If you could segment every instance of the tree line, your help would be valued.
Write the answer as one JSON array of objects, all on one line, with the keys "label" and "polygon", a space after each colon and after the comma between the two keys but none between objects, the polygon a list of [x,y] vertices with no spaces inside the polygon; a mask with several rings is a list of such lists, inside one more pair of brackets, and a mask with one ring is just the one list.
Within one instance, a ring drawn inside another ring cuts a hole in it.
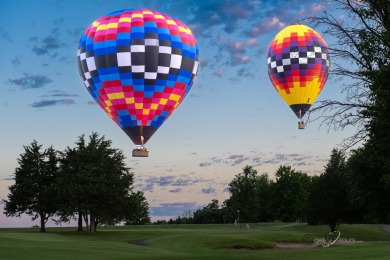
[{"label": "tree line", "polygon": [[[330,158],[323,171],[320,175],[311,176],[306,173],[294,170],[289,166],[280,166],[275,174],[275,179],[271,179],[266,173],[260,174],[251,166],[247,166],[231,180],[228,186],[230,197],[220,204],[218,200],[214,199],[205,207],[195,210],[190,217],[179,217],[180,223],[210,224],[219,223],[251,223],[277,221],[288,222],[306,222],[312,225],[324,224],[329,226],[331,231],[335,231],[341,223],[390,223],[390,216],[389,193],[385,194],[378,182],[373,174],[369,180],[370,173],[365,171],[370,164],[370,158],[362,157],[361,150],[355,150],[347,160],[342,150],[333,149]],[[175,224],[178,221],[170,221]]]},{"label": "tree line", "polygon": [[[318,176],[310,176],[303,172],[297,171],[289,166],[280,166],[272,180],[267,173],[260,174],[251,166],[247,166],[231,180],[228,186],[230,197],[220,204],[218,200],[213,199],[208,205],[193,212],[189,210],[182,216],[168,222],[157,221],[156,224],[181,224],[249,223],[277,221],[290,222],[307,222],[312,225],[321,224],[329,225],[331,231],[337,230],[341,222],[352,223],[390,223],[390,206],[388,202],[390,195],[385,184],[378,177],[381,172],[374,169],[380,169],[372,160],[372,156],[366,156],[363,147],[353,151],[347,160],[342,151],[334,149],[322,173]],[[74,148],[67,147],[64,151],[55,151],[52,146],[43,150],[35,139],[29,146],[24,146],[24,151],[18,159],[18,166],[15,171],[15,184],[9,187],[10,192],[5,203],[4,213],[8,216],[18,216],[25,213],[40,221],[41,231],[45,232],[45,224],[51,218],[58,223],[68,222],[72,219],[78,219],[78,230],[83,231],[83,221],[89,234],[94,234],[98,225],[112,225],[120,223],[131,224],[150,224],[147,202],[142,191],[134,191],[134,174],[125,166],[123,152],[110,146],[112,142],[92,132],[87,143],[84,135],[79,137]]]},{"label": "tree line", "polygon": [[94,234],[98,225],[113,225],[118,223],[133,224],[141,224],[150,223],[149,212],[149,206],[142,192],[133,190],[134,174],[126,167],[122,151],[111,147],[111,141],[101,137],[96,133],[92,133],[87,141],[84,135],[79,137],[74,148],[67,147],[64,151],[57,151],[51,146],[45,150],[35,140],[28,146],[24,146],[24,151],[18,159],[18,166],[15,171],[15,184],[9,187],[10,192],[5,203],[4,212],[5,216],[18,217],[24,213],[31,216],[33,220],[40,218],[40,231],[45,233],[45,225],[50,218],[58,223],[68,222],[72,219],[78,219],[78,231],[83,231],[83,221],[89,234]]}]

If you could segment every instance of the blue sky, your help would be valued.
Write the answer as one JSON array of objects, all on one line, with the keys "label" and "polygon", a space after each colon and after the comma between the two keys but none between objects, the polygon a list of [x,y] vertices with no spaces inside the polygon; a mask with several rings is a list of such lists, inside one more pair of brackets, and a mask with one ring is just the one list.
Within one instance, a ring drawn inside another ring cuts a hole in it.
[{"label": "blue sky", "polygon": [[[227,191],[228,183],[247,165],[251,165],[260,173],[267,173],[272,177],[279,165],[291,165],[294,169],[313,174],[320,174],[332,151],[351,132],[332,132],[316,123],[310,123],[304,131],[298,130],[296,117],[273,88],[267,74],[266,57],[268,46],[272,39],[283,27],[297,22],[302,18],[318,14],[326,8],[311,0],[277,0],[227,1],[219,0],[197,1],[179,0],[175,1],[85,0],[1,0],[0,13],[3,21],[0,27],[0,47],[2,54],[0,61],[0,116],[2,120],[0,127],[0,199],[7,199],[8,187],[13,184],[13,173],[24,145],[29,145],[34,139],[45,148],[51,145],[59,151],[72,146],[81,134],[89,135],[94,131],[113,141],[113,146],[124,151],[126,162],[136,176],[135,183],[136,189],[143,190],[149,203],[152,220],[174,217],[189,209],[194,210],[207,204],[213,199],[224,200],[229,196]],[[123,8],[147,8],[167,13],[180,19],[190,27],[198,41],[200,52],[200,70],[190,92],[181,105],[154,135],[147,144],[150,154],[149,158],[131,158],[131,152],[134,146],[124,132],[95,104],[83,85],[77,70],[76,53],[79,38],[86,27],[100,16]],[[341,82],[328,80],[318,100],[343,98],[340,90]],[[30,226],[34,224],[27,219],[7,219],[0,213],[0,226]],[[333,40],[324,36],[325,41],[329,44]]]}]

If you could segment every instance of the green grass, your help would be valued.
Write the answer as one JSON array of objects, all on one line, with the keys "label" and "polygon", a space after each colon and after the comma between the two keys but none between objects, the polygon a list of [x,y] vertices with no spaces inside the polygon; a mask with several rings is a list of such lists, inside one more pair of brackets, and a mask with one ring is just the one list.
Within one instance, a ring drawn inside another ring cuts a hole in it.
[{"label": "green grass", "polygon": [[308,234],[316,239],[326,236],[329,228],[325,226],[310,226],[303,224],[293,225],[281,223],[265,223],[263,224],[251,224],[249,229],[245,227],[239,228],[232,225],[158,225],[99,228],[96,236],[90,236],[83,232],[78,232],[73,228],[48,228],[46,233],[40,233],[38,228],[26,228],[0,229],[0,259],[143,259],[284,259],[389,259],[390,251],[390,233],[383,232],[383,225],[350,225],[344,224],[340,226],[341,238],[349,243],[337,243],[325,249],[319,242],[316,247],[293,249],[280,249],[276,246],[280,243],[301,243],[303,236]]}]

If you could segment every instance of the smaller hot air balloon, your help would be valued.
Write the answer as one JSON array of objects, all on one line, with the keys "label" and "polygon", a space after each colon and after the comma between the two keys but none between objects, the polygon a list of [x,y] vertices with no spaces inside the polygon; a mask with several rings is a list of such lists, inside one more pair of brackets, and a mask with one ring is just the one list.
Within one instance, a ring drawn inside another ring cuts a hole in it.
[{"label": "smaller hot air balloon", "polygon": [[276,90],[283,99],[290,107],[298,118],[298,129],[304,129],[305,127],[302,118],[314,102],[323,88],[327,79],[329,72],[330,60],[329,51],[327,45],[321,36],[314,30],[307,26],[300,24],[295,24],[286,27],[278,33],[272,41],[269,48],[267,60],[268,72],[271,81]]},{"label": "smaller hot air balloon", "polygon": [[95,101],[112,120],[127,134],[136,146],[132,153],[133,157],[148,157],[148,152],[144,145],[158,129],[178,107],[190,90],[198,71],[199,51],[197,42],[191,30],[181,21],[168,15],[154,10],[142,9],[125,9],[110,13],[99,18],[86,29],[80,38],[77,57],[79,72],[86,88]]}]

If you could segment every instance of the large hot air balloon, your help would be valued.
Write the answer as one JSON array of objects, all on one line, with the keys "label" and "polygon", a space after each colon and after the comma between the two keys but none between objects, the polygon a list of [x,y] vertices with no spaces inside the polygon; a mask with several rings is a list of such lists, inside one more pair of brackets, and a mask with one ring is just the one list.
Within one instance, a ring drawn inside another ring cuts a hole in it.
[{"label": "large hot air balloon", "polygon": [[304,125],[302,118],[314,102],[323,88],[328,77],[330,62],[329,50],[323,38],[314,30],[307,26],[300,24],[295,24],[286,27],[277,34],[270,44],[267,60],[269,76],[276,90],[293,111],[299,119],[298,126],[299,129],[304,129]]},{"label": "large hot air balloon", "polygon": [[148,157],[148,152],[144,145],[180,104],[189,91],[198,72],[199,49],[195,37],[189,28],[181,21],[168,15],[157,11],[145,9],[126,9],[113,12],[94,21],[83,33],[79,42],[77,57],[79,72],[86,88],[93,98],[106,113],[131,139],[136,146],[133,152],[133,156]]}]

